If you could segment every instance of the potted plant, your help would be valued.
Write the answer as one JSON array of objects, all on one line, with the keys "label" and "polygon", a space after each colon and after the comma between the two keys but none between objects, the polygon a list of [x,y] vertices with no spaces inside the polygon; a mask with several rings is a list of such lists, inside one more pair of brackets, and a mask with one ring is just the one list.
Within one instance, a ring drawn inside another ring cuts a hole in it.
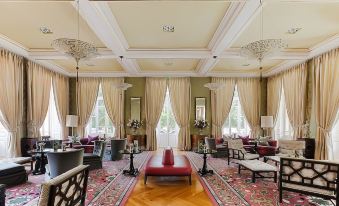
[{"label": "potted plant", "polygon": [[132,130],[135,135],[136,133],[136,132],[139,128],[143,126],[143,121],[136,120],[134,119],[130,119],[127,124],[127,128],[128,127]]},{"label": "potted plant", "polygon": [[207,121],[203,119],[198,119],[200,120],[195,120],[194,123],[194,127],[199,129],[199,134],[202,134],[203,128],[204,130],[207,126],[208,128],[208,123]]}]

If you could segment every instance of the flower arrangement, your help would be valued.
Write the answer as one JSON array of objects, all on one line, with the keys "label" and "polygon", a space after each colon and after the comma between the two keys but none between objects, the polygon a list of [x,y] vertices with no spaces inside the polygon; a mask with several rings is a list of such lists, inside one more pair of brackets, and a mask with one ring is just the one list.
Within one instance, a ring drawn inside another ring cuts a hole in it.
[{"label": "flower arrangement", "polygon": [[127,128],[128,127],[133,130],[134,133],[137,129],[138,129],[143,126],[143,121],[136,120],[134,119],[130,119],[127,124]]},{"label": "flower arrangement", "polygon": [[194,127],[199,128],[201,130],[207,127],[208,127],[208,122],[205,120],[201,119],[199,120],[195,120],[194,123]]}]

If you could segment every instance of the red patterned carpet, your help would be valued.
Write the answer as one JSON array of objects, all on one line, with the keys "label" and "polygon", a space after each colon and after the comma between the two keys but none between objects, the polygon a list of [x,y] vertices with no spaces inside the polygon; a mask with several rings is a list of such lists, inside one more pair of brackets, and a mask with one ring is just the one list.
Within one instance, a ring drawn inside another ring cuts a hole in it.
[{"label": "red patterned carpet", "polygon": [[[132,189],[138,178],[123,175],[121,171],[129,166],[129,161],[126,156],[123,160],[117,161],[104,161],[103,165],[103,169],[95,170],[90,171],[87,190],[86,205],[96,206],[97,205],[118,205],[124,202],[128,192]],[[44,181],[44,175],[35,176],[29,175],[29,179],[27,183],[6,189],[6,206],[36,205],[39,196],[41,183]],[[134,166],[141,169],[150,156],[151,152],[144,152],[134,157]]]},{"label": "red patterned carpet", "polygon": [[[234,163],[227,167],[227,160],[220,158],[213,158],[209,157],[207,161],[209,168],[213,169],[216,174],[200,178],[201,182],[205,183],[205,188],[208,188],[209,191],[219,205],[240,205],[263,206],[332,206],[333,204],[329,201],[323,200],[323,199],[290,192],[283,192],[283,203],[279,204],[279,196],[277,184],[270,179],[258,179],[255,184],[251,182],[251,173],[248,171],[242,171],[240,176],[238,173],[238,169]],[[201,155],[191,152],[186,152],[187,157],[189,158],[194,168],[202,168],[203,160]]]}]

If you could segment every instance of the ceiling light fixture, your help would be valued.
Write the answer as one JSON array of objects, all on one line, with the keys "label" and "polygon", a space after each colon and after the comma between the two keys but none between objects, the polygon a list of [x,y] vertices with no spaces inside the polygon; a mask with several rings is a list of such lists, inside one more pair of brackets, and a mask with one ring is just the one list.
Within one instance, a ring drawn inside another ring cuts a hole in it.
[{"label": "ceiling light fixture", "polygon": [[205,86],[203,87],[205,87],[211,90],[212,91],[214,91],[222,88],[226,85],[222,83],[207,83],[203,85]]},{"label": "ceiling light fixture", "polygon": [[260,10],[261,15],[261,19],[260,24],[261,22],[260,28],[261,26],[260,36],[260,40],[252,42],[246,45],[241,47],[240,54],[245,57],[250,58],[254,58],[258,60],[260,65],[259,72],[260,70],[260,80],[262,80],[262,63],[263,59],[276,53],[288,46],[281,40],[283,39],[264,39],[263,36],[264,27],[263,14],[263,9],[262,0],[260,0],[260,4],[261,12]]},{"label": "ceiling light fixture", "polygon": [[303,28],[291,28],[286,32],[289,34],[295,34]]},{"label": "ceiling light fixture", "polygon": [[52,34],[53,33],[49,28],[45,26],[41,26],[40,29],[40,31],[44,34]]},{"label": "ceiling light fixture", "polygon": [[175,31],[175,27],[172,25],[163,25],[163,31],[166,32],[174,32]]},{"label": "ceiling light fixture", "polygon": [[93,45],[90,43],[83,41],[80,40],[80,31],[79,18],[80,20],[79,14],[80,16],[79,7],[80,7],[79,0],[77,0],[77,13],[78,11],[77,18],[77,39],[63,38],[55,39],[52,43],[52,47],[68,56],[69,56],[75,59],[76,63],[76,77],[78,82],[78,78],[79,62],[80,60],[92,58],[97,56],[97,48]]}]

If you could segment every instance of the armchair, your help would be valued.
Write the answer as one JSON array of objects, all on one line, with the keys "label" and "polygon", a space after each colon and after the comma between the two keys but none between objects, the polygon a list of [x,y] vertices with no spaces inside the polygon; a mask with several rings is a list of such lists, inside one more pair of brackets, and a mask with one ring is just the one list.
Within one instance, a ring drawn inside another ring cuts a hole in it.
[{"label": "armchair", "polygon": [[111,139],[111,142],[110,147],[107,148],[106,152],[106,156],[107,156],[109,160],[114,161],[121,160],[123,156],[123,154],[118,151],[123,150],[126,148],[126,139]]},{"label": "armchair", "polygon": [[205,143],[208,149],[214,150],[218,151],[210,156],[214,157],[212,158],[218,158],[227,157],[228,155],[228,150],[226,145],[221,144],[217,144],[217,140],[214,138],[205,137]]},{"label": "armchair", "polygon": [[61,151],[63,152],[58,151],[56,152],[52,151],[47,153],[48,164],[46,166],[46,179],[51,179],[74,168],[80,165],[82,165],[83,161],[83,149],[71,149],[73,150]]},{"label": "armchair", "polygon": [[91,170],[94,169],[101,169],[102,167],[102,160],[105,152],[106,142],[102,141],[95,141],[94,144],[94,149],[92,154],[90,153],[85,153],[83,156],[83,164],[85,165],[89,165],[89,169]]},{"label": "armchair", "polygon": [[232,139],[228,141],[228,164],[229,166],[230,158],[240,160],[248,160],[259,159],[259,155],[257,154],[248,153],[244,148],[244,147],[243,143],[241,139]]},{"label": "armchair", "polygon": [[66,205],[72,206],[79,205],[85,205],[85,200],[87,187],[88,175],[88,165],[80,165],[58,176],[53,179],[46,182],[42,183],[40,196],[38,202],[38,206],[45,206]]},{"label": "armchair", "polygon": [[278,140],[278,152],[276,155],[276,156],[285,157],[304,157],[305,143],[304,141],[288,140]]}]

